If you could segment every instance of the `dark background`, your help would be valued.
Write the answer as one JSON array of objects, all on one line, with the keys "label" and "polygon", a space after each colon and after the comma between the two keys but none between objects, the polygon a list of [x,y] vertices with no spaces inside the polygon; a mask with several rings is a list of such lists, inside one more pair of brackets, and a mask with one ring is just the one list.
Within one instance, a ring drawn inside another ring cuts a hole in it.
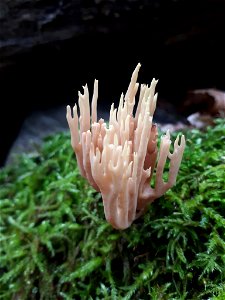
[{"label": "dark background", "polygon": [[48,0],[0,0],[0,89],[1,93],[0,126],[0,165],[4,162],[10,147],[17,136],[24,120],[30,113],[36,110],[51,108],[60,105],[73,104],[77,99],[77,91],[87,82],[91,92],[94,78],[99,79],[99,106],[104,109],[108,109],[112,101],[117,102],[122,91],[125,91],[131,74],[137,63],[141,62],[142,66],[138,82],[150,82],[153,76],[160,79],[157,89],[161,98],[175,105],[178,109],[188,90],[202,88],[215,88],[225,90],[225,80],[224,76],[225,64],[225,1],[219,0],[178,0],[128,1],[106,0],[85,1],[65,0],[58,1]]}]

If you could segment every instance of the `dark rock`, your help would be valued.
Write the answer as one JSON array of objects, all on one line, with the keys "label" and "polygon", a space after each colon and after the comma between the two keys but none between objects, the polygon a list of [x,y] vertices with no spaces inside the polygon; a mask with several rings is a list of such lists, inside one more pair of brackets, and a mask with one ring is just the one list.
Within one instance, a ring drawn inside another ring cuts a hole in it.
[{"label": "dark rock", "polygon": [[158,90],[161,97],[178,107],[187,90],[213,87],[224,91],[225,87],[224,77],[220,75],[220,70],[225,70],[225,63],[224,59],[225,47],[223,41],[225,34],[225,0],[155,0],[151,1],[141,0],[128,0],[124,1],[112,0],[79,1],[71,0],[0,0],[0,73],[1,97],[0,142],[1,146],[0,159],[0,165],[4,162],[8,149],[16,137],[25,118],[35,110],[41,110],[68,103],[73,103],[81,86],[87,82],[91,87],[94,78],[98,78],[100,83],[101,109],[108,109],[112,101],[118,101],[120,93],[125,90],[131,73],[136,64],[140,61],[143,65],[140,75],[140,82],[149,82],[153,77],[160,78]]}]

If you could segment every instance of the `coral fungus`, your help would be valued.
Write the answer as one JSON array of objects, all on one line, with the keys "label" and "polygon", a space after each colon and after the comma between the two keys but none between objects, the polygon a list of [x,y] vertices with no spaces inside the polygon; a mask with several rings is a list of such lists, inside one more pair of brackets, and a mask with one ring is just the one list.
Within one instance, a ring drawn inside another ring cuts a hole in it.
[{"label": "coral fungus", "polygon": [[[138,103],[134,113],[135,99],[139,86],[137,82],[138,73],[141,65],[139,63],[133,72],[128,89],[125,95],[121,95],[118,109],[114,108],[114,104],[111,105],[110,116],[108,125],[101,119],[97,121],[98,80],[94,81],[94,90],[90,109],[88,88],[85,84],[83,94],[79,93],[79,102],[80,116],[78,119],[77,106],[75,103],[72,116],[70,106],[67,106],[67,120],[70,128],[71,136],[71,143],[77,158],[78,165],[81,173],[90,183],[96,190],[101,192],[104,206],[104,210],[107,221],[111,223],[114,228],[119,229],[125,229],[146,210],[147,205],[162,195],[175,184],[177,175],[182,158],[185,146],[185,139],[183,135],[175,139],[173,153],[170,152],[170,146],[171,142],[169,132],[162,136],[159,150],[157,146],[157,126],[153,122],[153,115],[156,107],[157,95],[155,92],[157,82],[154,78],[150,85],[141,84]],[[163,173],[167,158],[169,158],[170,162],[168,181],[164,182],[163,177]],[[152,178],[155,169],[155,184],[154,188],[149,185]]]}]

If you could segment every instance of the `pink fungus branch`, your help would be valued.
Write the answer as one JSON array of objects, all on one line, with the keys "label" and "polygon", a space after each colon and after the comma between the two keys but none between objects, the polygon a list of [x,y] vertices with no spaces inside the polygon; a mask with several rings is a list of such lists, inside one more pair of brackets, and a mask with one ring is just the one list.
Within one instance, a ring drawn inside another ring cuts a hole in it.
[{"label": "pink fungus branch", "polygon": [[[185,146],[185,139],[183,135],[176,138],[173,148],[173,152],[170,152],[171,141],[169,132],[162,136],[159,150],[157,146],[157,126],[153,122],[153,115],[156,107],[157,97],[155,90],[157,80],[153,79],[150,85],[140,84],[139,100],[134,114],[135,99],[139,86],[137,82],[138,73],[141,65],[139,63],[133,72],[128,89],[125,95],[121,95],[118,108],[114,108],[114,104],[111,105],[109,122],[108,125],[101,119],[97,121],[98,80],[94,81],[94,90],[90,110],[89,97],[89,92],[86,84],[82,95],[79,91],[79,98],[78,102],[80,113],[78,118],[77,105],[73,106],[73,117],[70,106],[67,106],[67,120],[70,128],[71,136],[71,143],[76,156],[79,168],[81,173],[97,191],[101,191],[104,207],[105,217],[115,229],[124,229],[129,227],[133,221],[143,214],[150,203],[161,196],[176,183],[176,179],[182,158]],[[163,172],[167,159],[171,160],[169,170],[168,181],[164,183],[163,176]],[[154,188],[149,186],[155,169],[155,184]]]}]

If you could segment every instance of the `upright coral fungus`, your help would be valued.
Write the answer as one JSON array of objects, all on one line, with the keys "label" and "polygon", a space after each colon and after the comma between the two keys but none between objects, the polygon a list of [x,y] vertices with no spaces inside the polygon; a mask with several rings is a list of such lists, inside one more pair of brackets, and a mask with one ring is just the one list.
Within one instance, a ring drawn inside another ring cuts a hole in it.
[{"label": "upright coral fungus", "polygon": [[[138,73],[141,65],[139,63],[133,72],[128,89],[125,95],[121,95],[118,109],[114,108],[114,104],[111,105],[110,115],[108,127],[102,118],[97,123],[97,113],[98,81],[95,79],[91,108],[91,113],[90,111],[88,86],[84,86],[84,94],[79,93],[79,102],[80,116],[78,119],[77,106],[75,103],[72,118],[70,106],[67,106],[67,120],[70,128],[71,136],[71,143],[77,158],[78,165],[81,173],[90,183],[96,190],[101,192],[104,206],[104,210],[107,221],[116,229],[124,229],[130,226],[133,221],[143,214],[147,207],[147,205],[162,195],[175,184],[185,146],[185,136],[177,137],[174,143],[173,152],[169,152],[171,143],[169,131],[161,139],[159,150],[157,146],[157,126],[153,122],[153,115],[156,107],[157,95],[155,92],[157,82],[154,78],[150,85],[141,84],[140,88],[139,99],[135,113],[134,114],[135,99],[139,86],[137,82]],[[163,177],[163,173],[167,158],[169,158],[170,162],[168,181],[164,182]],[[155,188],[150,187],[150,183],[155,168]]]}]

